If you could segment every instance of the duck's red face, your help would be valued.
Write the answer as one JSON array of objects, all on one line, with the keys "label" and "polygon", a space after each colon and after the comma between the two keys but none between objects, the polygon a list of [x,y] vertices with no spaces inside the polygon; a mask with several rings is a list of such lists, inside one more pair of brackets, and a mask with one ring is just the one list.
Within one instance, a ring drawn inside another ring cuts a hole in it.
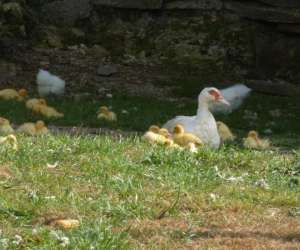
[{"label": "duck's red face", "polygon": [[214,97],[215,100],[217,100],[221,98],[222,96],[220,92],[218,90],[212,89],[213,90],[209,90],[209,94]]},{"label": "duck's red face", "polygon": [[219,90],[215,89],[212,89],[208,91],[208,92],[213,98],[216,102],[220,102],[226,105],[230,105],[230,103],[226,101],[222,95]]}]

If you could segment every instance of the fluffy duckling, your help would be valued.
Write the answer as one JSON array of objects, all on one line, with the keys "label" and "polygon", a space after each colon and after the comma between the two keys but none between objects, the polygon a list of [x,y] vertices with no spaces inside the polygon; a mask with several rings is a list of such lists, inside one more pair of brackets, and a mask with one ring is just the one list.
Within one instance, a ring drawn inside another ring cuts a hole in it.
[{"label": "fluffy duckling", "polygon": [[23,101],[24,99],[28,94],[28,93],[26,89],[21,89],[17,91],[18,90],[12,89],[5,89],[0,91],[0,98],[6,100],[10,100],[15,99],[19,101]]},{"label": "fluffy duckling", "polygon": [[178,149],[183,150],[183,148],[177,144],[175,143],[173,142],[175,141],[168,139],[170,140],[166,140],[165,145],[168,147],[166,148],[174,149]]},{"label": "fluffy duckling", "polygon": [[143,136],[143,138],[147,141],[151,143],[163,144],[164,145],[171,144],[171,140],[167,138],[163,135],[159,134],[160,132],[160,128],[158,126],[154,125],[151,125],[149,129]]},{"label": "fluffy duckling", "polygon": [[103,119],[109,121],[117,121],[117,116],[114,112],[110,111],[108,107],[106,106],[101,106],[98,112],[97,118],[99,119]]},{"label": "fluffy duckling", "polygon": [[17,130],[17,132],[22,133],[33,136],[40,135],[44,135],[49,133],[48,129],[43,121],[40,120],[35,123],[32,123],[30,122],[22,124]]},{"label": "fluffy duckling", "polygon": [[11,134],[9,135],[4,137],[0,137],[0,144],[6,143],[7,142],[12,145],[13,149],[16,150],[18,149],[17,139],[16,139],[15,135]]},{"label": "fluffy duckling", "polygon": [[171,141],[172,137],[169,131],[165,128],[159,128],[157,133],[160,135],[164,136],[166,139],[170,139]]},{"label": "fluffy duckling", "polygon": [[37,105],[34,110],[35,112],[39,113],[44,116],[48,118],[60,118],[64,117],[64,114],[59,112],[54,108],[49,106],[43,105]]},{"label": "fluffy duckling", "polygon": [[46,100],[41,98],[42,99],[35,98],[33,98],[26,101],[26,106],[27,108],[32,110],[37,109],[39,109],[37,108],[41,105],[43,105],[47,106],[47,104]]},{"label": "fluffy duckling", "polygon": [[26,103],[26,107],[36,113],[39,113],[44,116],[48,118],[59,118],[64,117],[64,114],[57,111],[55,108],[48,106],[46,100],[42,98],[38,99],[36,98],[35,98],[28,100]]},{"label": "fluffy duckling", "polygon": [[228,126],[224,123],[220,121],[217,121],[217,125],[218,131],[222,141],[224,142],[227,141],[232,141],[236,138],[235,137]]},{"label": "fluffy duckling", "polygon": [[44,122],[44,121],[39,120],[39,121],[36,122],[35,125],[36,132],[34,133],[37,135],[44,135],[49,133],[49,131]]},{"label": "fluffy duckling", "polygon": [[191,143],[195,144],[195,146],[199,146],[204,144],[203,143],[200,138],[199,138],[193,134],[184,132],[184,128],[182,125],[178,124],[174,127],[173,135],[173,139],[175,143],[183,147],[189,147],[191,146],[187,146]]},{"label": "fluffy duckling", "polygon": [[270,147],[270,142],[267,140],[266,140],[259,138],[258,132],[253,130],[251,131],[249,131],[248,136],[247,138],[244,138],[244,147],[254,149],[266,149]]},{"label": "fluffy duckling", "polygon": [[4,135],[14,133],[14,129],[11,127],[10,122],[8,119],[1,117],[0,118],[0,134],[6,134]]},{"label": "fluffy duckling", "polygon": [[29,123],[25,123],[19,126],[17,130],[18,133],[22,133],[33,136],[36,135],[36,128],[35,123],[33,123],[27,122]]}]

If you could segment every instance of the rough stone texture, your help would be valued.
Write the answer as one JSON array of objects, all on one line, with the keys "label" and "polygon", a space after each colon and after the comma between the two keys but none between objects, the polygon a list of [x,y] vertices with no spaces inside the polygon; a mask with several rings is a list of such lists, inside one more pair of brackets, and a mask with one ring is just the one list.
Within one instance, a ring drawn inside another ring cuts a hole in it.
[{"label": "rough stone texture", "polygon": [[117,8],[139,9],[160,9],[162,6],[163,0],[91,0],[93,5],[100,6],[105,6]]},{"label": "rough stone texture", "polygon": [[258,92],[274,95],[289,96],[299,96],[300,94],[300,87],[291,84],[287,82],[281,81],[275,81],[255,80],[250,80],[246,82],[248,87]]},{"label": "rough stone texture", "polygon": [[166,9],[194,9],[213,10],[217,10],[221,9],[223,4],[221,0],[167,0],[166,2],[165,0],[164,7]]},{"label": "rough stone texture", "polygon": [[[34,35],[35,40],[43,41],[43,45],[58,48],[63,47],[69,43],[73,45],[88,41],[91,45],[98,44],[87,52],[100,59],[108,57],[116,57],[124,59],[124,63],[137,62],[143,64],[161,63],[167,67],[178,67],[178,72],[186,71],[188,76],[193,72],[198,72],[206,77],[202,81],[220,80],[224,79],[227,72],[240,79],[252,72],[257,73],[260,78],[269,79],[282,78],[293,83],[300,82],[300,0],[54,0],[54,1],[41,4],[42,16],[58,26],[57,30],[51,28],[52,25],[42,26],[42,34],[38,37]],[[70,32],[68,32],[70,38],[65,38],[66,27],[59,29],[62,25],[67,25]],[[5,50],[5,46],[0,46],[0,51]],[[88,22],[77,22],[87,18]],[[76,26],[77,30],[72,28]]]},{"label": "rough stone texture", "polygon": [[272,32],[268,33],[264,31],[256,33],[256,40],[255,44],[256,50],[256,71],[259,77],[265,79],[272,79],[276,78],[283,79],[295,83],[299,83],[300,81],[299,65],[300,59],[300,39],[298,36],[294,37],[285,36],[285,35]]},{"label": "rough stone texture", "polygon": [[80,20],[81,19],[88,18],[92,9],[91,5],[89,0],[65,0],[61,1],[55,1],[44,5],[42,9],[42,13],[44,14],[45,19],[55,24],[74,25],[76,21]]},{"label": "rough stone texture", "polygon": [[298,0],[259,0],[260,2],[268,4],[273,6],[286,7],[300,7],[300,1]]},{"label": "rough stone texture", "polygon": [[114,65],[107,65],[101,64],[98,66],[97,73],[98,75],[105,76],[110,76],[117,73],[118,71],[116,66]]},{"label": "rough stone texture", "polygon": [[280,23],[300,23],[300,9],[296,9],[294,8],[290,9],[286,9],[271,7],[266,6],[254,3],[246,2],[230,1],[225,3],[225,8],[232,11],[241,16],[244,17],[255,20],[260,20],[269,22]]},{"label": "rough stone texture", "polygon": [[17,72],[17,69],[15,64],[11,63],[1,60],[0,61],[0,84],[5,84],[7,83],[16,76]]}]

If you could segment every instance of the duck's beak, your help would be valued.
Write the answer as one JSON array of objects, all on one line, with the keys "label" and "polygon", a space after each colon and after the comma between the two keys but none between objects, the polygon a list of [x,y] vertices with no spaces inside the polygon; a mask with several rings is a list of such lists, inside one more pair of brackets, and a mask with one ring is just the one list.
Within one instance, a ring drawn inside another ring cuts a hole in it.
[{"label": "duck's beak", "polygon": [[220,96],[216,101],[223,104],[227,106],[228,106],[232,105],[222,96]]}]

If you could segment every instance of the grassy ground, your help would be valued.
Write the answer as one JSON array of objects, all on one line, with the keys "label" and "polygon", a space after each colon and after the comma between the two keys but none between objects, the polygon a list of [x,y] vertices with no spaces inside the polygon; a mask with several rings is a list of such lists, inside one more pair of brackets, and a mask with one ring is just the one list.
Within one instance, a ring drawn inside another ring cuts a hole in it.
[{"label": "grassy ground", "polygon": [[[218,119],[226,121],[241,138],[252,127],[262,132],[270,128],[273,132],[270,137],[274,145],[274,149],[265,151],[255,151],[243,149],[239,140],[234,144],[224,146],[218,151],[204,149],[197,154],[168,150],[162,147],[149,145],[136,137],[127,137],[50,135],[40,138],[18,136],[19,150],[15,152],[9,146],[1,145],[0,150],[0,248],[15,249],[215,249],[299,249],[300,241],[300,178],[300,152],[299,111],[296,100],[253,95],[241,109],[229,116],[218,116]],[[126,130],[144,131],[151,123],[161,124],[175,114],[193,114],[196,106],[196,102],[162,102],[137,98],[117,96],[112,99],[105,99],[75,103],[70,100],[48,100],[59,110],[65,112],[65,118],[61,120],[49,120],[50,124],[100,127],[104,126]],[[24,103],[0,102],[0,114],[18,124],[25,121],[40,119],[24,108]],[[45,220],[51,216],[58,216],[78,219],[81,227],[68,231],[62,230],[45,224]],[[95,120],[95,114],[98,107],[104,104],[111,105],[119,115],[119,121],[112,125]],[[245,109],[257,113],[257,120],[243,118]],[[267,110],[281,109],[281,116],[272,117]],[[47,164],[57,163],[57,168],[49,168]],[[129,111],[129,115],[121,114],[122,109]]]}]

